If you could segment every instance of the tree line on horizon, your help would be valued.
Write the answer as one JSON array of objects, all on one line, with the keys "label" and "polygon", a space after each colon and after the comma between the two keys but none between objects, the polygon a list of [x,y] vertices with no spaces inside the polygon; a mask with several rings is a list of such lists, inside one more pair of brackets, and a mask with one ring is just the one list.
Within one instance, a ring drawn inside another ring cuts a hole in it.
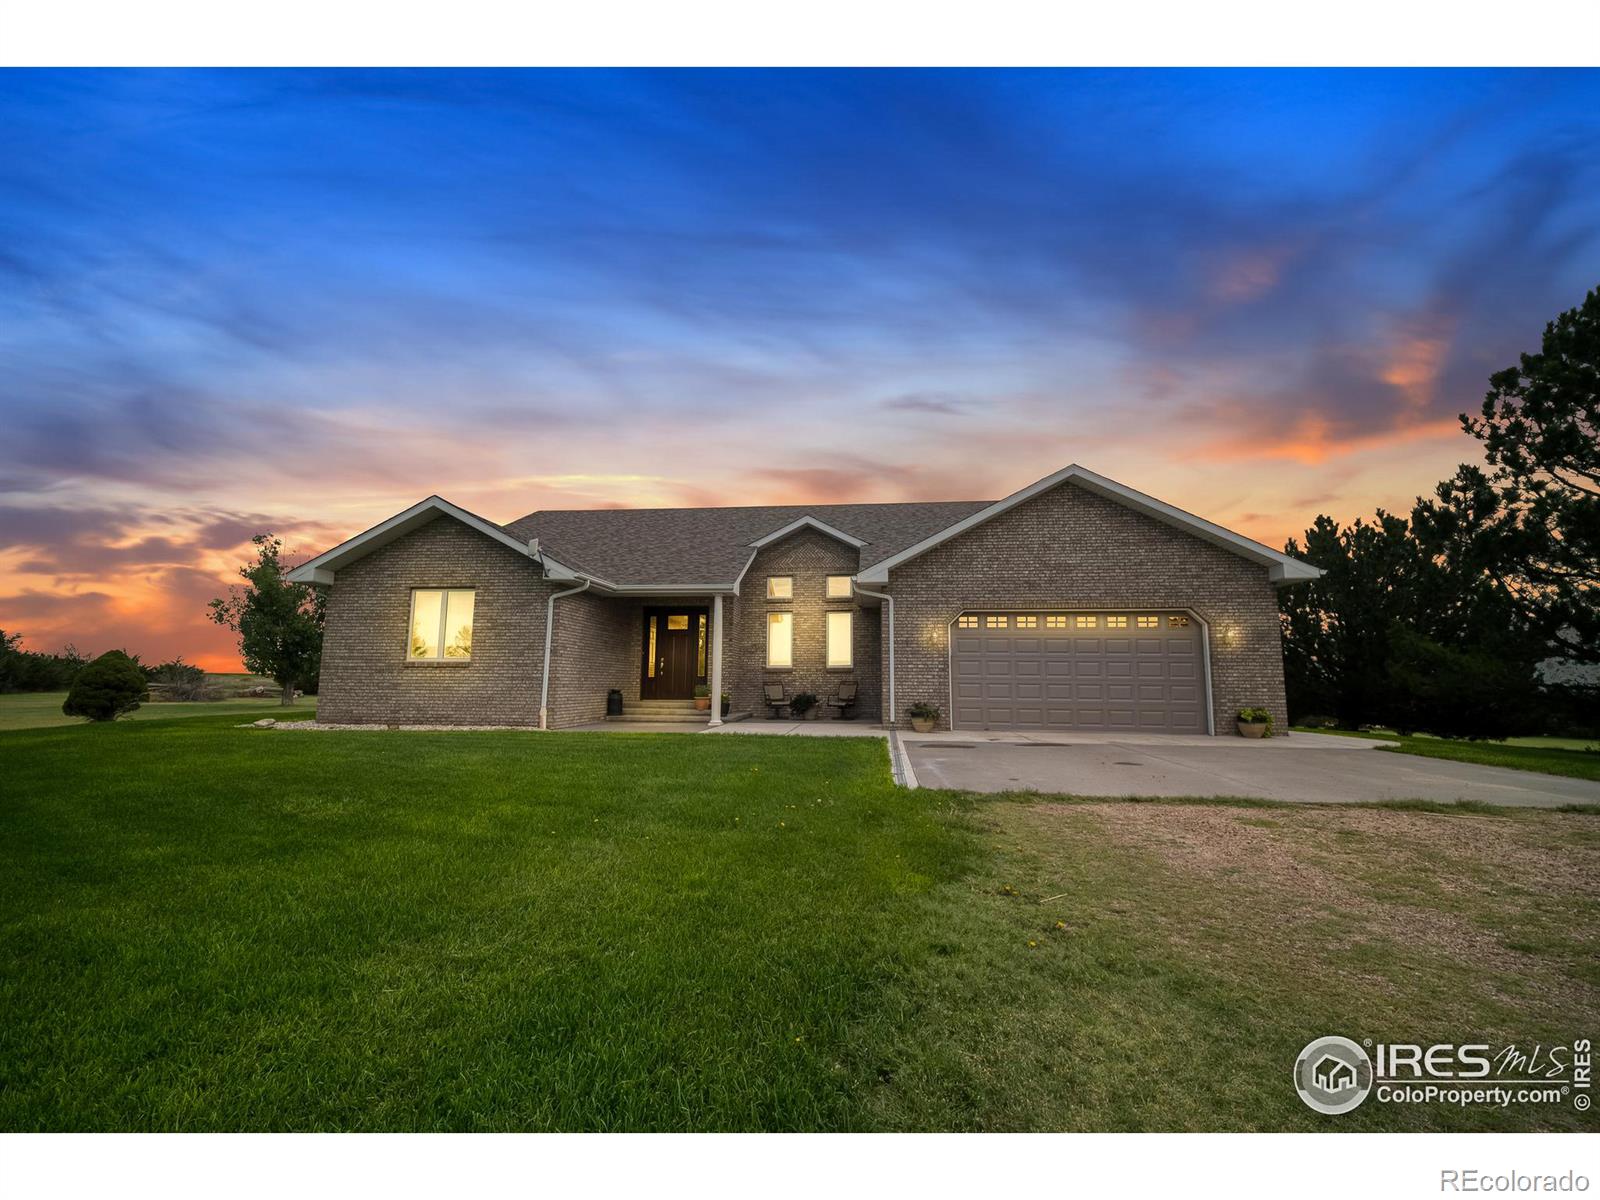
[{"label": "tree line on horizon", "polygon": [[1486,466],[1464,464],[1403,515],[1383,511],[1345,526],[1322,514],[1284,551],[1324,570],[1322,579],[1279,590],[1290,720],[1353,728],[1366,725],[1472,739],[1543,733],[1600,734],[1600,292],[1599,288],[1546,326],[1540,351],[1493,375],[1478,416],[1460,415],[1463,430],[1480,443]]}]

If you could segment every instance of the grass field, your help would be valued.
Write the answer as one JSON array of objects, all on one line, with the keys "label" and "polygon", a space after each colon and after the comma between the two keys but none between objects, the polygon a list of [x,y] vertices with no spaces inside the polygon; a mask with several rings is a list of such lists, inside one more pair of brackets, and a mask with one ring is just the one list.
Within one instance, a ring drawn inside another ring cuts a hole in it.
[{"label": "grass field", "polygon": [[[164,720],[194,716],[274,717],[285,719],[290,712],[297,712],[303,716],[315,716],[316,696],[301,698],[292,709],[284,709],[277,697],[185,702],[181,701],[145,704],[122,719],[134,721]],[[60,711],[67,692],[0,694],[0,731],[85,725],[90,723],[84,718],[67,716]]]},{"label": "grass field", "polygon": [[1600,780],[1600,745],[1579,739],[1531,737],[1509,739],[1499,742],[1446,739],[1428,736],[1409,736],[1386,732],[1306,729],[1302,731],[1396,742],[1398,746],[1382,748],[1391,752],[1484,765],[1497,766],[1591,780]]},{"label": "grass field", "polygon": [[1325,1032],[1385,1040],[1563,1042],[1587,1032],[1600,1001],[1600,817],[1543,811],[1465,812],[1179,803],[1055,803],[892,787],[881,740],[672,735],[265,732],[203,718],[0,733],[0,1129],[1593,1129],[1572,1109],[1367,1105],[1338,1119],[1306,1110],[1289,1084],[1296,1051]]}]

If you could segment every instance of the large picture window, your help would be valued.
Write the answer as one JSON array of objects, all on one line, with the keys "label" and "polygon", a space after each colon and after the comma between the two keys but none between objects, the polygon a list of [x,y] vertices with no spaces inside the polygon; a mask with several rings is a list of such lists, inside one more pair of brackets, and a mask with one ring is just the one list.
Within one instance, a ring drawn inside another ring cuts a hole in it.
[{"label": "large picture window", "polygon": [[852,649],[853,613],[846,611],[827,612],[826,621],[826,665],[830,668],[850,668],[853,662]]},{"label": "large picture window", "polygon": [[475,594],[472,589],[414,589],[412,599],[408,659],[415,661],[463,661],[471,659]]},{"label": "large picture window", "polygon": [[788,612],[769,612],[767,616],[767,652],[766,665],[770,668],[788,668],[792,666],[793,614]]}]

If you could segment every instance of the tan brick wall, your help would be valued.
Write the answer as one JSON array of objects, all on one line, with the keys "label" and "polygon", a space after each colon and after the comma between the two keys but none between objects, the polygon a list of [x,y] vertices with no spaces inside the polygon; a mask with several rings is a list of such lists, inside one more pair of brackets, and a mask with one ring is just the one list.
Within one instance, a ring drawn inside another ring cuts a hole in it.
[{"label": "tan brick wall", "polygon": [[1242,705],[1265,705],[1286,725],[1280,627],[1275,592],[1265,568],[1067,482],[891,571],[886,591],[895,596],[896,720],[904,724],[908,705],[926,699],[944,710],[939,727],[948,729],[950,712],[948,624],[963,609],[1186,608],[1209,624],[1213,712],[1218,734],[1233,733],[1235,711]]},{"label": "tan brick wall", "polygon": [[[607,691],[614,688],[622,689],[625,701],[637,700],[639,691],[639,630],[641,618],[640,603],[583,592],[555,600],[549,709],[549,728],[563,728],[604,720]],[[542,643],[534,649],[535,659],[542,651]]]},{"label": "tan brick wall", "polygon": [[[545,600],[550,588],[535,562],[450,518],[441,517],[338,572],[329,597],[319,702],[319,720],[333,723],[537,725]],[[406,659],[413,588],[475,588],[473,656],[467,665],[411,664]]]},{"label": "tan brick wall", "polygon": [[[808,690],[820,697],[818,710],[823,720],[838,712],[826,706],[841,680],[855,679],[860,687],[856,718],[877,719],[880,681],[877,609],[863,609],[851,600],[828,600],[824,594],[827,574],[854,575],[859,568],[858,550],[816,530],[803,530],[762,549],[744,577],[739,601],[727,626],[735,652],[725,660],[725,675],[735,711],[748,711],[760,718],[768,713],[761,693],[765,682],[782,682],[789,695]],[[852,668],[833,670],[826,668],[825,613],[840,610],[854,612]],[[788,611],[793,614],[793,668],[766,668],[767,612]],[[767,600],[767,576],[793,576],[792,600]]]}]

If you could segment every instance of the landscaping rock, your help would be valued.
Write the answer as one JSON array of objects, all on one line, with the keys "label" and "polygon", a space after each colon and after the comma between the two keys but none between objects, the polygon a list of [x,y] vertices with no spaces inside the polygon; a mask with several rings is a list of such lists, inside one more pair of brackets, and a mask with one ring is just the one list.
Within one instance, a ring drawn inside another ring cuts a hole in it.
[{"label": "landscaping rock", "polygon": [[252,727],[265,729],[277,726],[277,720],[270,718],[265,718],[254,722]]}]

